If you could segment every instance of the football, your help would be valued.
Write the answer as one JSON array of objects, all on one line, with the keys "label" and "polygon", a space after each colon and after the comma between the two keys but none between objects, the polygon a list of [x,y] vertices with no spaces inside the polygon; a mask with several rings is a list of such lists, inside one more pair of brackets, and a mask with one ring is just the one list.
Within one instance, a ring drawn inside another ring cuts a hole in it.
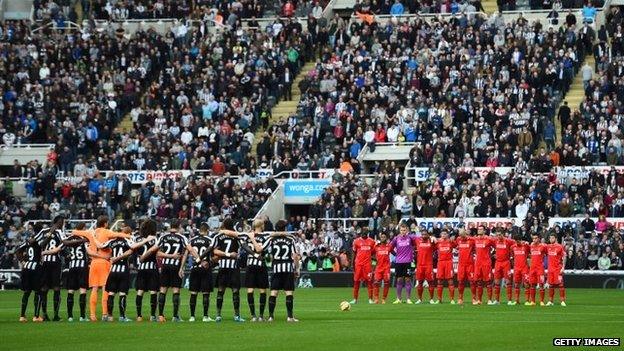
[{"label": "football", "polygon": [[340,310],[345,311],[349,311],[351,307],[351,305],[350,303],[346,301],[342,301],[340,304]]}]

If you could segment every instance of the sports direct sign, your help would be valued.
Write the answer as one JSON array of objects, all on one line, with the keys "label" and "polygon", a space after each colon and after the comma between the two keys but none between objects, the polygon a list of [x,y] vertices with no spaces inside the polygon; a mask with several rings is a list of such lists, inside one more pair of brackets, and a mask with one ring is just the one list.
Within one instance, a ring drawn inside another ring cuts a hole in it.
[{"label": "sports direct sign", "polygon": [[[512,167],[474,167],[470,168],[464,167],[457,168],[457,172],[466,172],[468,173],[474,171],[478,174],[480,178],[485,178],[490,172],[494,171],[502,177],[506,177],[506,176],[515,169]],[[415,177],[415,181],[420,182],[426,181],[431,177],[430,168],[426,167],[414,167]]]},{"label": "sports direct sign", "polygon": [[[568,226],[574,229],[575,227],[580,226],[584,218],[576,217],[562,217],[558,218],[549,218],[549,228],[552,228],[556,226],[565,227],[563,226]],[[614,228],[619,229],[624,229],[624,218],[606,218],[607,222],[614,226]],[[598,218],[591,218],[595,224],[598,220]]]},{"label": "sports direct sign", "polygon": [[180,179],[185,178],[191,175],[191,170],[172,170],[170,171],[105,171],[103,176],[106,178],[112,173],[113,173],[119,176],[126,175],[132,184],[143,184],[149,181],[158,182],[167,179],[179,180]]},{"label": "sports direct sign", "polygon": [[590,173],[593,171],[606,175],[614,168],[618,173],[624,173],[624,166],[582,166],[584,167],[576,166],[567,166],[565,167],[557,167],[556,172],[558,178],[561,179],[582,179],[589,178]]},{"label": "sports direct sign", "polygon": [[[494,228],[498,227],[507,228],[511,228],[514,224],[514,218],[442,218],[416,218],[418,225],[427,228],[425,229],[441,228],[449,225],[453,228],[457,228],[461,225],[468,229],[476,228],[481,225],[485,226],[487,228]],[[402,219],[403,222],[406,219]]]}]

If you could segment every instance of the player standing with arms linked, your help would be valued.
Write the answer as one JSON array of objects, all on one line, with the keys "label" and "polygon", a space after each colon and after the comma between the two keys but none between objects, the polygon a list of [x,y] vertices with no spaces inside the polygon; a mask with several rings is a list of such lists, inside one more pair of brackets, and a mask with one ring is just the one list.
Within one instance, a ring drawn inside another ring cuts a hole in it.
[{"label": "player standing with arms linked", "polygon": [[431,238],[429,232],[422,230],[422,236],[416,239],[417,262],[416,269],[416,278],[418,285],[417,289],[418,297],[416,304],[422,303],[422,298],[424,287],[424,281],[428,282],[428,287],[430,299],[430,304],[435,304],[435,301],[433,300],[434,292],[433,265],[433,253],[436,249],[436,245]]},{"label": "player standing with arms linked", "polygon": [[59,312],[61,299],[60,294],[61,273],[62,269],[60,253],[63,248],[63,241],[65,238],[63,230],[65,219],[62,215],[54,217],[52,228],[47,229],[43,229],[51,236],[42,252],[42,296],[41,294],[43,318],[47,322],[49,319],[47,312],[47,296],[49,289],[53,289],[53,302],[54,314],[53,321],[60,321]]},{"label": "player standing with arms linked", "polygon": [[179,316],[180,294],[180,290],[184,273],[184,264],[190,252],[198,262],[200,260],[198,255],[190,245],[186,237],[181,232],[181,222],[177,220],[172,220],[168,233],[160,237],[157,242],[158,251],[157,256],[162,258],[162,265],[160,277],[160,293],[158,297],[159,322],[165,322],[164,311],[167,291],[171,288],[173,295],[173,322],[182,322]]},{"label": "player standing with arms linked", "polygon": [[510,277],[512,248],[516,244],[513,240],[505,237],[505,232],[500,228],[497,233],[497,237],[495,241],[495,256],[496,258],[494,270],[494,289],[495,299],[492,304],[500,304],[500,291],[502,282],[505,282],[508,305],[512,305],[512,286]]},{"label": "player standing with arms linked", "polygon": [[474,280],[474,242],[472,238],[467,235],[467,230],[462,227],[459,231],[459,237],[456,241],[458,252],[458,266],[457,275],[459,295],[458,304],[463,304],[465,284],[467,280],[470,285],[472,299],[472,303],[476,304],[476,286]]},{"label": "player standing with arms linked", "polygon": [[238,262],[238,253],[240,248],[240,244],[237,233],[234,230],[234,224],[232,220],[228,218],[223,221],[221,231],[213,238],[213,244],[214,248],[213,252],[215,256],[219,257],[219,269],[217,277],[217,285],[218,289],[216,302],[217,310],[216,322],[221,322],[222,318],[221,314],[225,289],[230,288],[232,292],[232,300],[235,314],[234,319],[235,322],[246,322],[240,315],[240,289],[241,285],[240,276],[240,270]]},{"label": "player standing with arms linked", "polygon": [[137,313],[137,322],[143,321],[142,309],[143,299],[143,295],[147,290],[150,294],[150,321],[154,322],[157,321],[156,313],[158,292],[160,284],[159,279],[159,275],[156,258],[156,253],[158,248],[156,244],[157,224],[153,219],[146,219],[141,225],[139,229],[138,242],[134,245],[138,258],[137,270],[138,270],[135,283],[136,293],[135,301]]},{"label": "player standing with arms linked", "polygon": [[114,232],[108,229],[109,221],[108,216],[102,215],[97,218],[95,230],[74,230],[73,234],[84,237],[89,240],[88,251],[91,261],[89,269],[89,286],[91,290],[89,305],[90,307],[90,317],[91,321],[96,321],[96,313],[98,296],[98,290],[102,288],[102,320],[107,322],[108,318],[107,304],[108,296],[105,287],[111,264],[109,260],[111,253],[111,249],[99,249],[96,242],[103,243],[114,238],[122,237],[127,239],[132,238],[130,234]]},{"label": "player standing with arms linked", "polygon": [[360,284],[365,283],[368,290],[369,304],[373,304],[372,267],[372,254],[375,248],[375,241],[368,237],[368,228],[365,227],[361,229],[360,237],[355,239],[353,243],[353,255],[354,279],[353,296],[354,298],[351,302],[351,304],[356,304],[358,299]]},{"label": "player standing with arms linked", "polygon": [[555,287],[558,287],[560,296],[561,306],[566,306],[565,297],[566,299],[563,277],[563,273],[566,262],[566,254],[563,245],[559,244],[555,235],[551,234],[549,237],[549,244],[547,245],[548,259],[548,270],[547,281],[549,285],[549,300],[546,306],[553,306],[554,292]]},{"label": "player standing with arms linked", "polygon": [[[67,303],[68,323],[73,321],[74,292],[78,289],[79,293],[80,322],[84,322],[89,321],[86,317],[86,294],[88,287],[88,272],[89,258],[86,245],[88,239],[75,235],[73,235],[62,241],[67,250],[66,260],[68,268],[66,285],[67,291]],[[81,229],[84,227],[84,223],[80,223],[78,228]]]},{"label": "player standing with arms linked", "polygon": [[492,276],[491,255],[490,256],[491,250],[494,245],[493,239],[486,235],[486,231],[483,225],[478,226],[477,236],[474,240],[476,257],[474,279],[477,284],[477,301],[472,304],[482,304],[483,289],[485,285],[487,289],[488,301],[488,305],[492,304],[491,300],[492,296],[491,280]]},{"label": "player standing with arms linked", "polygon": [[43,318],[40,317],[41,302],[41,257],[42,247],[45,247],[52,236],[50,232],[39,231],[37,234],[30,237],[16,249],[16,255],[22,268],[21,273],[21,286],[23,293],[21,305],[21,309],[20,322],[26,322],[26,311],[30,294],[34,291],[33,305],[34,303],[34,313],[33,322],[42,322]]},{"label": "player standing with arms linked", "polygon": [[416,242],[416,236],[408,234],[409,229],[405,223],[401,223],[399,227],[399,235],[395,236],[391,242],[391,250],[395,252],[395,265],[396,287],[397,297],[393,304],[398,304],[403,303],[402,296],[403,287],[406,287],[407,298],[406,303],[410,304],[414,303],[410,300],[412,286],[410,270],[412,264],[414,260],[414,254]]},{"label": "player standing with arms linked", "polygon": [[449,240],[449,234],[447,230],[441,230],[441,239],[436,242],[437,251],[438,253],[437,272],[436,276],[437,282],[437,299],[436,303],[440,303],[442,301],[443,289],[443,283],[445,279],[447,281],[450,299],[450,304],[455,304],[454,296],[455,294],[455,290],[453,278],[453,249],[458,245],[453,241]]},{"label": "player standing with arms linked", "polygon": [[[268,235],[263,234],[265,223],[263,219],[256,219],[253,223],[253,231],[250,235],[248,240],[243,247],[248,253],[247,260],[247,267],[245,279],[245,285],[247,288],[247,298],[248,304],[252,318],[251,322],[264,321],[264,315],[267,299],[267,290],[269,287],[269,281],[268,272],[261,248],[265,241],[268,240]],[[256,315],[254,293],[255,289],[258,289],[260,293],[259,302],[259,317]],[[252,235],[259,247],[255,247],[251,239]]]},{"label": "player standing with arms linked", "polygon": [[529,287],[528,283],[529,277],[529,270],[527,262],[528,260],[530,249],[528,243],[522,241],[520,236],[517,236],[515,242],[512,248],[514,257],[513,276],[514,289],[515,299],[511,305],[515,305],[520,303],[520,290],[522,285],[524,285],[525,291],[525,298],[528,303],[529,299]]},{"label": "player standing with arms linked", "polygon": [[[102,244],[98,244],[98,248],[110,249],[112,253],[110,258],[111,266],[105,287],[108,294],[107,301],[108,321],[113,322],[114,297],[117,293],[119,296],[119,322],[129,322],[132,320],[126,317],[127,303],[127,295],[130,285],[130,271],[128,258],[133,254],[132,243],[129,239],[123,238],[114,238]],[[131,228],[125,226],[124,231],[131,232]]]},{"label": "player standing with arms linked", "polygon": [[199,230],[199,234],[190,239],[190,245],[199,256],[201,261],[193,263],[189,279],[190,303],[189,301],[191,315],[188,322],[194,322],[198,294],[202,292],[203,314],[202,322],[210,322],[215,321],[208,316],[210,300],[210,294],[213,290],[213,286],[211,266],[211,254],[213,247],[213,242],[208,236],[208,223],[202,223]]},{"label": "player standing with arms linked", "polygon": [[376,265],[374,273],[374,302],[375,304],[379,303],[380,289],[382,282],[384,287],[381,303],[385,305],[390,286],[391,264],[390,260],[391,246],[388,242],[388,235],[383,231],[380,235],[380,242],[375,245],[374,252],[376,261]]},{"label": "player standing with arms linked", "polygon": [[532,242],[530,246],[530,257],[531,259],[529,273],[529,300],[524,304],[530,307],[536,305],[536,291],[539,287],[540,299],[540,305],[544,305],[544,258],[547,254],[547,249],[545,245],[541,243],[539,236],[534,234],[532,237]]},{"label": "player standing with arms linked", "polygon": [[[300,275],[299,259],[299,255],[296,250],[294,238],[288,234],[284,236],[272,236],[262,244],[262,251],[271,254],[273,274],[271,278],[269,304],[269,322],[274,321],[274,312],[279,291],[284,290],[286,297],[287,322],[298,322],[293,313],[294,305],[294,301],[295,279]],[[281,220],[276,223],[275,227],[276,231],[281,232],[286,231],[286,221]],[[250,236],[250,240],[256,245],[254,236]]]}]

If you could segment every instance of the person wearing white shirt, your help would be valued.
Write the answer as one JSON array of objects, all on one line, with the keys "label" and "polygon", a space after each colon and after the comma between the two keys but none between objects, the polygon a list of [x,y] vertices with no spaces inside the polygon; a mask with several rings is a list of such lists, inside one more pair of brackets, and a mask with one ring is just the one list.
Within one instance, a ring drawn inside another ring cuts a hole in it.
[{"label": "person wearing white shirt", "polygon": [[39,72],[39,76],[42,80],[47,78],[50,74],[50,70],[47,65],[47,64],[44,63],[42,67],[40,68]]},{"label": "person wearing white shirt", "polygon": [[180,138],[182,142],[184,145],[188,145],[193,139],[193,135],[189,130],[188,128],[185,128],[184,132],[182,133]]},{"label": "person wearing white shirt", "polygon": [[399,128],[395,125],[392,125],[387,131],[387,137],[389,142],[395,142],[399,139],[398,138],[400,132]]},{"label": "person wearing white shirt", "polygon": [[208,137],[209,135],[209,129],[208,127],[204,125],[198,129],[198,137]]},{"label": "person wearing white shirt", "polygon": [[527,216],[529,208],[528,204],[524,200],[521,196],[519,203],[518,203],[515,208],[516,216],[516,225],[518,226],[522,226],[522,223]]}]

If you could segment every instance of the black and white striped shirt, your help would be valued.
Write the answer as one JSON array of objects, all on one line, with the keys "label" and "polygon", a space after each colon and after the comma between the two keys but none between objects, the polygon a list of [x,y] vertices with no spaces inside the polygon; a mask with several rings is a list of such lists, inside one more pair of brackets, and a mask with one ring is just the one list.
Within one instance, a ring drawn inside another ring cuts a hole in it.
[{"label": "black and white striped shirt", "polygon": [[[109,248],[113,251],[111,257],[120,257],[127,251],[131,248],[132,242],[125,238],[117,238],[110,240],[103,244],[103,248]],[[112,264],[110,270],[111,273],[124,273],[129,272],[129,261],[128,257],[127,257]]]},{"label": "black and white striped shirt", "polygon": [[[240,248],[239,240],[227,236],[223,234],[217,234],[214,238],[213,247],[225,253],[238,253]],[[238,262],[238,258],[221,257],[218,262],[219,264],[219,268],[234,269],[239,268]]]},{"label": "black and white striped shirt", "polygon": [[263,243],[263,252],[272,256],[272,263],[273,273],[290,273],[295,271],[295,263],[294,256],[296,253],[295,241],[290,237],[271,237]]},{"label": "black and white striped shirt", "polygon": [[[247,257],[247,266],[266,267],[266,264],[264,259],[264,255],[261,253],[256,253],[254,254],[249,254]],[[256,234],[255,239],[258,244],[262,246],[269,238],[269,234]],[[246,235],[245,237],[247,238],[246,245],[248,245],[253,252],[255,252],[255,249],[250,239]]]},{"label": "black and white striped shirt", "polygon": [[[198,235],[194,237],[190,240],[190,245],[197,253],[202,258],[207,252],[213,248],[213,240],[207,236]],[[192,269],[200,267],[201,262],[194,261]],[[210,256],[207,256],[206,259],[210,259]]]},{"label": "black and white striped shirt", "polygon": [[41,251],[42,253],[41,245],[44,240],[44,232],[40,232],[34,236],[35,241],[31,244],[28,240],[18,247],[17,251],[24,251],[25,262],[22,268],[26,270],[36,270],[40,266],[41,258]]},{"label": "black and white striped shirt", "polygon": [[[46,251],[54,249],[58,247],[64,247],[62,242],[65,238],[62,230],[58,229],[52,233],[52,238],[48,242],[43,250]],[[42,260],[44,265],[47,263],[55,263],[60,262],[60,251],[59,253],[48,255],[43,255]],[[44,236],[50,234],[50,228],[46,228],[39,233],[43,233]]]},{"label": "black and white striped shirt", "polygon": [[[140,257],[144,255],[152,246],[156,244],[156,239],[152,239],[154,240],[149,241],[143,245],[136,249],[136,260],[137,266],[139,271],[145,271],[156,270],[157,268],[156,258],[156,254],[154,253],[148,257],[145,261],[141,262]],[[138,242],[144,239],[141,237],[136,237],[134,242]]]},{"label": "black and white striped shirt", "polygon": [[[67,255],[68,261],[67,265],[69,269],[78,268],[86,268],[88,265],[88,259],[89,259],[87,251],[86,244],[82,243],[76,246],[68,246]],[[82,237],[72,235],[69,239],[82,239]]]},{"label": "black and white striped shirt", "polygon": [[[158,247],[160,252],[171,255],[176,253],[182,256],[188,244],[187,238],[180,234],[175,232],[171,232],[160,237],[157,242]],[[161,261],[163,265],[171,266],[180,267],[181,262],[181,258],[176,259],[174,258],[165,258]]]}]

